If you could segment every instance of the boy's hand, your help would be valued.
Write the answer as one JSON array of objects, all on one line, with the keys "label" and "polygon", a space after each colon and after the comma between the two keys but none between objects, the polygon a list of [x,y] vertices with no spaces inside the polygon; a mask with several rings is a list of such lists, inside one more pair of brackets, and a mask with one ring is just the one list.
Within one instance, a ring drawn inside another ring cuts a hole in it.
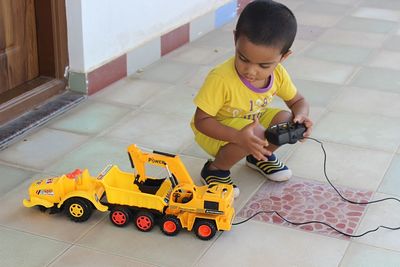
[{"label": "boy's hand", "polygon": [[271,152],[265,148],[269,145],[267,141],[257,136],[256,132],[260,132],[263,134],[265,130],[259,123],[257,117],[253,123],[249,124],[238,132],[237,143],[245,150],[250,154],[251,154],[258,160],[267,160],[266,156],[270,156]]},{"label": "boy's hand", "polygon": [[297,123],[301,123],[305,125],[307,129],[306,132],[304,132],[303,136],[305,137],[309,137],[311,135],[313,123],[309,117],[305,115],[301,114],[299,114],[294,117],[293,122]]}]

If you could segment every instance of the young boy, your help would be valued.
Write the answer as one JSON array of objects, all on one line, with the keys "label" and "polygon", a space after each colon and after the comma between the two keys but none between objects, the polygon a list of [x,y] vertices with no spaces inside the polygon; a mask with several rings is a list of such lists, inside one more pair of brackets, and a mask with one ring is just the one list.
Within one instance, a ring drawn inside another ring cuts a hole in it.
[{"label": "young boy", "polygon": [[[293,173],[272,153],[279,147],[267,143],[264,136],[265,129],[274,124],[291,121],[305,124],[307,130],[304,134],[305,138],[310,135],[313,123],[308,116],[309,112],[309,105],[293,84],[287,72],[281,64],[291,53],[290,48],[296,35],[297,25],[294,15],[287,7],[277,2],[265,0],[257,0],[247,5],[239,17],[234,34],[234,38],[236,51],[235,56],[218,66],[210,72],[194,100],[197,107],[191,126],[194,132],[196,142],[209,154],[216,159],[207,161],[201,172],[202,181],[207,184],[214,183],[225,183],[234,185],[235,197],[239,196],[239,188],[231,181],[230,170],[233,165],[245,157],[248,166],[258,171],[272,181],[287,181]],[[274,108],[267,107],[275,95],[283,99],[291,112]]]}]

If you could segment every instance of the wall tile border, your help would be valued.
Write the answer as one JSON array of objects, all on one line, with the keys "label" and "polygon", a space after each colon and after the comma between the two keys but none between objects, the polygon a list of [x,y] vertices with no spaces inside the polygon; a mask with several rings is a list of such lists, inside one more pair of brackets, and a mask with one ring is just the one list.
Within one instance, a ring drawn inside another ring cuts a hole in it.
[{"label": "wall tile border", "polygon": [[138,70],[145,67],[158,60],[163,56],[173,51],[186,43],[193,41],[205,34],[217,28],[221,27],[235,18],[251,0],[232,0],[224,5],[191,21],[147,42],[136,48],[87,73],[69,72],[69,90],[91,95],[99,91],[112,83],[117,81],[129,75],[133,74]]}]

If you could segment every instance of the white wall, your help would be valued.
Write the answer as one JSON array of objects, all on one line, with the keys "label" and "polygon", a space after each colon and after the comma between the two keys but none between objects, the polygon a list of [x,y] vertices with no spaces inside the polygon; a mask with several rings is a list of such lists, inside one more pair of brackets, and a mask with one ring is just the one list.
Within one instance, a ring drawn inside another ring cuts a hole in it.
[{"label": "white wall", "polygon": [[174,29],[212,10],[216,9],[230,0],[116,0],[66,0],[69,54],[70,70],[76,72],[88,72],[150,40]]}]

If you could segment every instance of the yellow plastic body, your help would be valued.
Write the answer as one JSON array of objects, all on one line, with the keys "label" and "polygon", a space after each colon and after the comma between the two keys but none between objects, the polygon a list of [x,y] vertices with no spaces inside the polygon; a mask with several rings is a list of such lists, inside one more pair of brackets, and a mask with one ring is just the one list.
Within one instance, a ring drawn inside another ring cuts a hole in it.
[{"label": "yellow plastic body", "polygon": [[168,205],[168,196],[170,192],[171,184],[170,180],[165,180],[155,194],[150,194],[141,192],[136,184],[134,184],[135,174],[123,172],[115,165],[103,171],[104,175],[100,180],[104,186],[108,202],[114,204],[125,205],[133,207],[144,208],[158,211],[162,214],[164,207]]},{"label": "yellow plastic body", "polygon": [[215,222],[217,229],[226,231],[231,229],[232,220],[234,219],[235,213],[233,205],[233,188],[231,185],[217,184],[213,184],[210,186],[197,186],[189,184],[179,184],[172,192],[169,205],[165,212],[167,215],[174,215],[179,218],[182,226],[190,231],[193,227],[196,219],[207,219]]},{"label": "yellow plastic body", "polygon": [[157,166],[164,167],[168,166],[169,170],[175,176],[179,183],[184,183],[193,184],[193,181],[190,176],[186,168],[178,155],[165,155],[154,152],[155,153],[148,153],[142,152],[134,143],[128,147],[128,152],[134,165],[136,171],[138,175],[138,181],[141,182],[145,181],[147,178],[145,167],[145,163],[150,164]]},{"label": "yellow plastic body", "polygon": [[[135,173],[122,172],[116,165],[109,165],[96,177],[92,177],[87,170],[75,172],[57,177],[41,179],[33,182],[29,188],[30,199],[23,201],[24,206],[29,207],[39,205],[47,208],[56,207],[61,208],[65,201],[73,197],[79,197],[89,200],[97,210],[105,212],[113,205],[120,205],[155,211],[162,215],[173,215],[180,219],[182,227],[191,231],[197,219],[205,219],[214,221],[218,230],[230,230],[232,221],[235,215],[233,204],[233,189],[232,185],[215,184],[204,186],[196,186],[182,162],[179,156],[159,152],[149,153],[144,153],[135,145],[130,145],[128,150],[135,169]],[[171,177],[162,179],[156,179],[146,176],[145,164],[157,165],[166,168]],[[153,186],[153,191],[145,193],[143,185],[150,181],[147,185]],[[105,193],[107,203],[99,203]],[[157,180],[157,185],[153,184]]]},{"label": "yellow plastic body", "polygon": [[39,206],[50,208],[56,205],[59,209],[66,200],[72,197],[81,197],[89,200],[99,211],[107,211],[109,207],[102,205],[99,201],[104,192],[104,188],[101,182],[98,181],[95,177],[91,177],[87,169],[73,177],[68,177],[66,174],[58,177],[53,177],[37,180],[32,183],[28,191],[30,198],[29,200],[25,199],[23,201],[23,205],[27,207]]}]

